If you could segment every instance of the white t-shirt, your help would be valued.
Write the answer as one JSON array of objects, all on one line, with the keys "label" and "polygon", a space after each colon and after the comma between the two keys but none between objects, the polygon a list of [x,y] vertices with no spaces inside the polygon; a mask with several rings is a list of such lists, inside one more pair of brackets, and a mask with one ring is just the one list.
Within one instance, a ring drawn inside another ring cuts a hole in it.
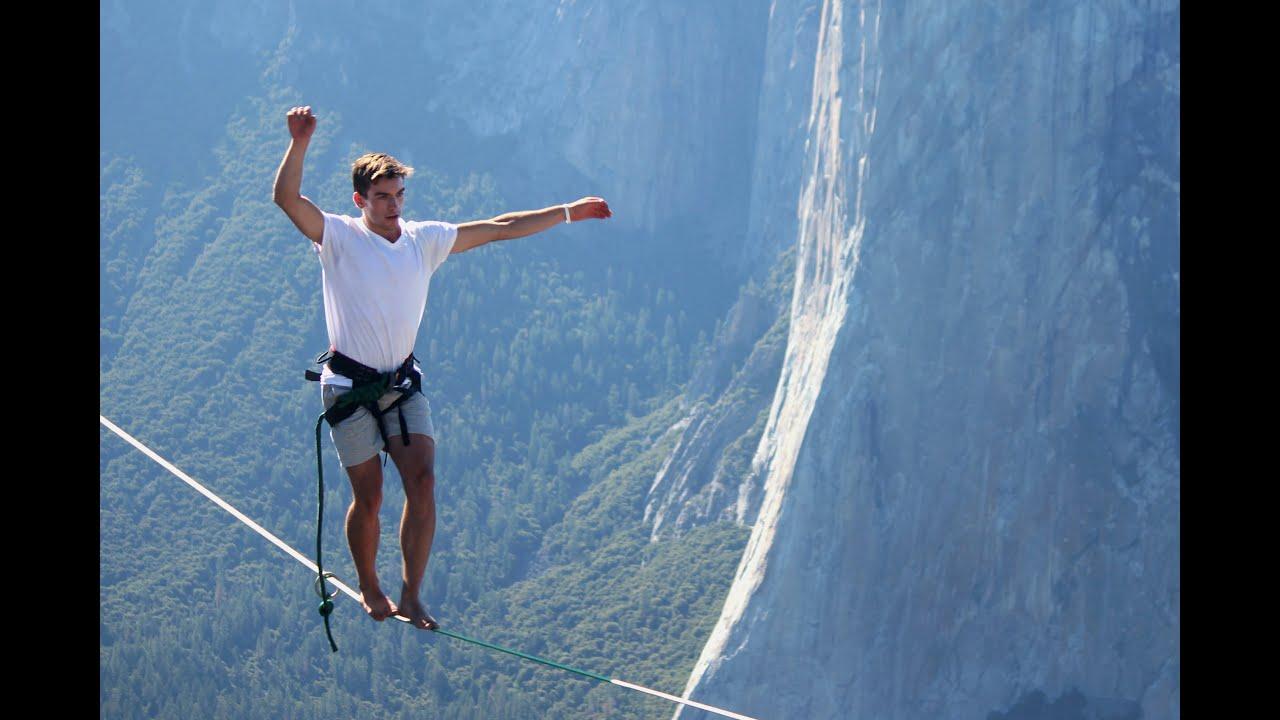
[{"label": "white t-shirt", "polygon": [[[431,275],[447,258],[457,237],[457,226],[448,222],[399,220],[401,235],[394,244],[368,229],[361,218],[324,213],[323,243],[312,243],[322,265],[323,294],[327,331],[331,347],[359,362],[382,372],[394,371],[412,351],[425,308]],[[350,379],[332,372],[326,364],[322,372],[321,384],[351,386]]]}]

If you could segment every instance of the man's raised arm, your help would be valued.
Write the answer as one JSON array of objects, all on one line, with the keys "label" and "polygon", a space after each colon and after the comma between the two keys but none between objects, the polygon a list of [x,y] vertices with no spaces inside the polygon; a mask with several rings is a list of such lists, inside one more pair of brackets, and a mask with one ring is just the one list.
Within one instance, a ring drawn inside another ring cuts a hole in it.
[{"label": "man's raised arm", "polygon": [[505,240],[523,237],[543,231],[562,222],[575,222],[587,219],[605,219],[613,215],[606,201],[598,197],[586,197],[572,203],[544,208],[540,210],[506,213],[489,220],[475,221],[458,225],[458,236],[450,253],[461,253],[496,240]]},{"label": "man's raised arm", "polygon": [[317,244],[322,243],[324,224],[323,214],[317,206],[300,193],[304,156],[317,122],[309,106],[292,108],[286,115],[291,141],[277,173],[273,188],[273,200],[286,214],[302,234]]}]

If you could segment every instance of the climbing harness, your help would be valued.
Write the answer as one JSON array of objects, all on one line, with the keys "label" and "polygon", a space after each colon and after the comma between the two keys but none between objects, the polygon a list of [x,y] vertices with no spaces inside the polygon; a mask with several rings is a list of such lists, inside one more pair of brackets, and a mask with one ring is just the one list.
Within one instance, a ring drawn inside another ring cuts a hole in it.
[{"label": "climbing harness", "polygon": [[[322,572],[317,563],[311,561],[203,486],[192,478],[100,414],[100,423],[177,477],[221,507],[270,542],[307,567],[317,572],[317,586],[323,587],[323,583],[326,578],[340,591],[358,602],[361,596],[333,574]],[[668,700],[672,702],[700,709],[737,720],[758,720],[752,717],[665,693],[632,683],[579,669],[475,639],[448,630],[438,626],[431,631],[459,640],[553,667],[596,680]],[[411,622],[406,618],[397,615],[391,617],[406,624]],[[331,598],[336,596],[336,592],[325,599],[332,606]]]},{"label": "climbing harness", "polygon": [[[416,357],[411,353],[396,371],[382,373],[331,348],[317,356],[315,363],[323,366],[327,363],[333,372],[351,379],[352,385],[350,391],[339,395],[331,406],[318,416],[315,426],[318,492],[316,555],[317,576],[314,589],[322,600],[318,610],[324,621],[326,634],[333,653],[339,651],[331,633],[330,620],[333,604],[331,599],[337,592],[329,594],[326,582],[333,574],[323,572],[321,542],[324,514],[324,486],[321,444],[321,427],[326,420],[332,428],[347,419],[362,407],[369,411],[377,426],[385,449],[390,445],[382,417],[393,409],[397,410],[403,445],[408,446],[410,441],[402,405],[415,392],[421,392],[421,375],[414,365]],[[379,400],[389,391],[399,392],[400,396],[384,409],[380,409]],[[321,381],[321,374],[309,369],[303,373],[307,381]]]},{"label": "climbing harness", "polygon": [[[406,446],[411,444],[401,404],[416,392],[421,392],[421,375],[414,365],[416,356],[411,353],[395,371],[383,373],[361,363],[331,348],[318,356],[315,363],[328,366],[335,373],[352,379],[352,386],[350,391],[339,396],[331,407],[326,410],[317,421],[318,427],[321,420],[327,420],[332,427],[349,417],[362,407],[368,410],[374,418],[384,445],[390,444],[383,419],[384,415],[393,409],[397,410],[402,442]],[[396,391],[401,395],[385,409],[380,409],[379,400],[386,392]],[[309,369],[304,372],[304,377],[309,381],[320,381],[322,374]]]}]

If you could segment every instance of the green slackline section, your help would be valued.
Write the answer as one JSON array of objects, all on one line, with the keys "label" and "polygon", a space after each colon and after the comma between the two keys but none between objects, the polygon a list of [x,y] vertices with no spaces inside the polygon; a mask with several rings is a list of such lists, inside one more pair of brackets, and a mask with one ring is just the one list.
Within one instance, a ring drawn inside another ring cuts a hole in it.
[{"label": "green slackline section", "polygon": [[[330,572],[323,572],[320,567],[249,518],[100,414],[100,423],[173,474],[201,493],[266,539],[317,574],[316,589],[322,598],[321,613],[325,618],[327,634],[329,614],[326,610],[332,611],[332,599],[340,591],[359,603],[360,595]],[[658,691],[618,679],[583,670],[456,633],[438,626],[431,631],[459,640],[596,680],[647,694],[737,720],[758,720],[755,718]],[[324,581],[332,583],[337,590],[331,594],[325,593]],[[393,615],[396,620],[409,624],[409,619]],[[329,636],[330,645],[336,650],[331,634]]]},{"label": "green slackline section", "polygon": [[525,659],[536,662],[604,682],[612,682],[612,678],[558,663],[472,638],[439,627],[433,631],[459,640],[516,656]]}]

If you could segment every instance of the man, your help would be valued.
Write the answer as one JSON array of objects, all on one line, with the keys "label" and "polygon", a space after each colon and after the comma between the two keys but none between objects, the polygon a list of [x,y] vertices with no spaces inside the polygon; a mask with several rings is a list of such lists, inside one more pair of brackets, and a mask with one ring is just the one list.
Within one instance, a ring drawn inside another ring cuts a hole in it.
[{"label": "man", "polygon": [[[361,212],[359,218],[324,213],[300,192],[304,156],[318,121],[309,106],[292,108],[286,115],[291,141],[274,181],[274,200],[312,245],[321,261],[326,324],[333,357],[326,365],[321,378],[323,403],[328,410],[342,394],[352,391],[352,379],[334,370],[333,364],[363,372],[413,374],[412,349],[425,307],[431,274],[446,258],[493,242],[528,236],[563,222],[612,217],[607,203],[597,196],[534,211],[507,213],[488,220],[461,223],[404,221],[401,217],[406,181],[414,171],[386,154],[363,155],[353,164],[353,202]],[[352,485],[354,499],[346,515],[346,530],[365,611],[378,622],[397,614],[423,630],[439,627],[419,598],[435,530],[434,473],[434,435],[427,398],[420,393],[389,391],[375,402],[383,415],[378,417],[363,407],[331,427],[330,434]],[[406,499],[401,521],[402,583],[399,602],[394,604],[381,588],[376,572],[382,474],[377,454],[385,448],[402,477]]]}]

